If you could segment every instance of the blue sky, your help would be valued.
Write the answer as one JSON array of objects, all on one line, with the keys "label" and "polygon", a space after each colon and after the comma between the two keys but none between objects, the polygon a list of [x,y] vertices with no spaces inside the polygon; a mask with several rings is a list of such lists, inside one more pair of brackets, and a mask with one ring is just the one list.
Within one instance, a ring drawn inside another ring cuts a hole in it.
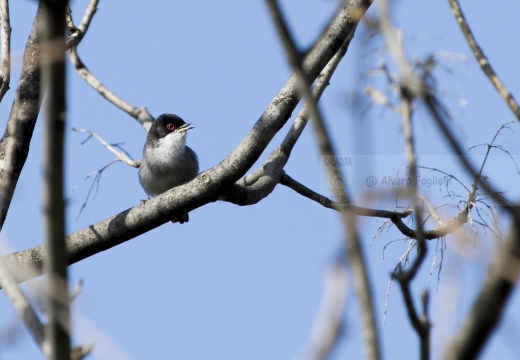
[{"label": "blue sky", "polygon": [[[191,212],[188,225],[168,224],[70,267],[71,288],[82,278],[85,287],[73,305],[74,340],[76,344],[96,343],[91,359],[294,359],[305,347],[320,304],[327,269],[343,247],[343,229],[338,215],[279,185],[270,196],[255,206],[243,207],[217,202]],[[78,51],[88,68],[109,88],[135,106],[146,106],[154,116],[170,111],[195,124],[187,143],[198,153],[202,171],[219,163],[239,144],[291,73],[263,1],[190,1],[148,2],[128,1],[123,3],[103,1]],[[439,85],[454,117],[452,127],[466,148],[489,141],[501,124],[515,119],[475,63],[446,2],[401,0],[393,8],[394,22],[404,29],[407,51],[412,58],[422,58],[436,52],[446,70],[438,69]],[[389,111],[372,106],[352,93],[368,84],[382,88],[382,81],[363,78],[363,71],[376,67],[382,41],[366,42],[366,31],[360,28],[320,104],[340,154],[353,159],[354,197],[357,203],[388,206],[388,202],[370,203],[362,186],[365,175],[381,178],[405,166],[401,120]],[[416,301],[422,289],[430,289],[434,358],[440,357],[447,342],[463,319],[483,279],[494,241],[481,229],[475,239],[470,231],[446,239],[447,249],[439,282],[436,274],[441,255],[432,241],[426,264],[413,284]],[[112,160],[114,156],[93,140],[81,145],[83,134],[67,133],[67,168],[68,232],[76,231],[137,204],[146,197],[138,182],[137,170],[122,164],[112,165],[101,177],[97,194],[78,217],[90,185],[89,181],[72,190],[88,174]],[[382,222],[361,218],[359,224],[375,292],[375,303],[386,359],[417,359],[418,339],[408,323],[397,286],[390,289],[384,323],[389,274],[409,244],[393,228],[373,237]],[[520,94],[520,76],[514,65],[517,58],[520,4],[513,0],[502,0],[491,9],[483,1],[461,3],[479,42],[495,68],[513,94]],[[146,134],[137,122],[96,94],[69,66],[68,126],[95,131],[110,143],[121,143],[134,158],[140,158]],[[19,182],[2,237],[3,251],[25,249],[42,243],[42,130],[38,123],[28,159]],[[336,1],[283,1],[283,7],[300,46],[309,46],[338,7]],[[419,109],[415,120],[419,161],[467,179],[424,110]],[[32,1],[11,2],[13,69],[11,89],[0,106],[3,127],[9,112],[21,65],[21,57],[37,4]],[[293,178],[320,192],[325,188],[311,127],[307,128],[285,169]],[[520,350],[517,340],[520,299],[515,291],[501,325],[484,352],[483,359],[510,359]],[[344,335],[331,358],[363,359],[357,302],[351,290],[346,303]],[[0,360],[42,357],[23,328],[9,345],[1,343]],[[518,177],[513,164],[498,156],[490,172],[513,199],[518,199]],[[4,325],[17,319],[6,297],[1,295],[0,306]],[[508,131],[499,141],[514,154],[519,154],[517,134]],[[287,127],[280,131],[254,168],[260,165],[284,137]],[[444,192],[437,187],[423,190],[437,205],[445,201]],[[73,1],[73,17],[78,25],[88,1]],[[27,285],[35,289],[43,283],[38,278]],[[471,153],[477,161],[482,149]],[[517,123],[510,127],[518,134]]]}]

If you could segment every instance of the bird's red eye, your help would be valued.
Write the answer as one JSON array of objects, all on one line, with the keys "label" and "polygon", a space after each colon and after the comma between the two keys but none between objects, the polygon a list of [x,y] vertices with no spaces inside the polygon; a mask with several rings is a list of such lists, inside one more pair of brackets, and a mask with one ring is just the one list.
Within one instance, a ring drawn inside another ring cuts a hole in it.
[{"label": "bird's red eye", "polygon": [[175,129],[175,125],[173,123],[170,123],[166,124],[166,126],[167,130],[172,131],[176,130]]}]

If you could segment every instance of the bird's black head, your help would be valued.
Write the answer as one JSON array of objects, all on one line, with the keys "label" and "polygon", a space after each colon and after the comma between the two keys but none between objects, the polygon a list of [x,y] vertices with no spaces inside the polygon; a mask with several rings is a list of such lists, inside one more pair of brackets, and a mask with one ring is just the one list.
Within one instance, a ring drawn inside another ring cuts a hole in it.
[{"label": "bird's black head", "polygon": [[157,139],[162,138],[175,131],[181,129],[187,130],[187,123],[178,116],[171,114],[162,114],[153,122],[149,131],[149,135]]}]

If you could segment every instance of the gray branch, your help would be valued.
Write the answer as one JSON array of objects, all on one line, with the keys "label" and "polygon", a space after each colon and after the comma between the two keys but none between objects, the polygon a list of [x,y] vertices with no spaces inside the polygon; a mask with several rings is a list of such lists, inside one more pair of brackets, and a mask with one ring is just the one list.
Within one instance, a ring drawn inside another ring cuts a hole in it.
[{"label": "gray branch", "polygon": [[[69,265],[75,263],[100,252],[111,248],[142,234],[167,222],[175,217],[217,200],[223,188],[230,186],[243,176],[257,160],[275,135],[287,121],[300,99],[297,89],[295,76],[291,76],[248,134],[231,154],[218,165],[202,173],[189,183],[172,189],[148,201],[67,236],[66,240]],[[304,60],[304,67],[310,78],[314,80],[355,29],[357,22],[351,19],[350,11],[359,12],[352,4],[358,2],[350,1],[336,16]],[[14,265],[16,261],[41,269],[43,253],[42,245],[5,256],[4,260]],[[18,281],[28,280],[27,275],[20,274]]]},{"label": "gray branch", "polygon": [[[368,273],[362,245],[358,235],[355,216],[348,207],[340,207],[346,238],[346,255],[349,266],[353,274],[353,281],[361,312],[362,328],[366,356],[370,359],[381,359],[380,341],[375,316],[371,282]],[[281,12],[276,0],[267,0],[275,24],[286,51],[287,58],[297,77],[298,90],[302,93],[309,108],[321,156],[335,156],[336,152],[334,148],[326,125],[322,117],[316,102],[310,89],[313,79],[309,78],[308,74],[301,61],[301,53],[297,48]],[[346,7],[352,6],[357,12],[352,13],[351,21],[357,23],[372,1],[353,1],[347,2]],[[340,198],[349,199],[345,186],[337,186],[334,190],[336,196]],[[330,177],[339,171],[336,165],[326,167]]]},{"label": "gray branch", "polygon": [[65,56],[65,14],[67,6],[67,0],[54,1],[42,0],[42,25],[39,29],[41,36],[41,70],[43,87],[47,89],[44,128],[45,132],[44,151],[44,201],[43,205],[45,216],[46,251],[44,261],[44,269],[47,276],[46,280],[48,303],[48,319],[45,329],[45,355],[51,360],[69,360],[71,355],[70,336],[70,319],[68,289],[67,258],[65,243],[65,221],[64,180],[64,141],[66,118],[66,94],[65,85],[66,81]]},{"label": "gray branch", "polygon": [[2,229],[20,175],[28,155],[30,143],[40,108],[41,101],[40,76],[39,60],[40,56],[39,38],[36,30],[41,17],[41,5],[36,15],[31,32],[27,41],[23,58],[23,67],[5,132],[0,141],[0,230]]},{"label": "gray branch", "polygon": [[8,0],[0,0],[0,21],[1,43],[0,75],[0,102],[6,93],[9,89],[10,84],[11,62],[10,46],[11,44],[11,32]]}]

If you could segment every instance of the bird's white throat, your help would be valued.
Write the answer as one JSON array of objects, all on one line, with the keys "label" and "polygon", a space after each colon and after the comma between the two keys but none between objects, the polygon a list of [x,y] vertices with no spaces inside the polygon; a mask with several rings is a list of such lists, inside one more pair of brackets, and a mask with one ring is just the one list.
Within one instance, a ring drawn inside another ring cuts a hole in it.
[{"label": "bird's white throat", "polygon": [[145,151],[147,152],[147,157],[153,158],[155,163],[162,163],[166,166],[172,166],[172,159],[180,159],[186,150],[186,134],[172,133],[158,140],[156,146],[147,148]]}]

